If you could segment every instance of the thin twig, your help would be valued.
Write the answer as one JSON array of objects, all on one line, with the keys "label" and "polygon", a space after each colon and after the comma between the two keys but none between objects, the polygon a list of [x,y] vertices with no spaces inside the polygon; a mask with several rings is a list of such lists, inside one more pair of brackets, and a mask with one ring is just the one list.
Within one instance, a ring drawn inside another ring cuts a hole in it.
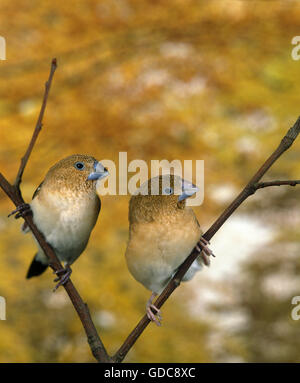
[{"label": "thin twig", "polygon": [[300,180],[273,180],[275,181],[261,182],[254,185],[254,186],[256,190],[268,187],[275,186],[280,186],[284,185],[295,186],[299,184],[300,184]]},{"label": "thin twig", "polygon": [[[92,353],[98,362],[112,362],[98,334],[89,312],[88,306],[83,301],[71,280],[69,279],[63,286],[68,294],[73,305],[76,310],[85,330]],[[16,180],[14,185],[11,185],[4,176],[0,172],[0,186],[16,206],[17,207],[24,203],[24,201],[20,190],[20,186],[22,179],[22,175],[42,126],[42,122],[47,102],[49,91],[54,73],[57,66],[56,59],[52,59],[51,68],[49,78],[45,86],[45,92],[41,109],[33,135],[27,150],[21,161],[21,163]],[[49,266],[55,271],[61,270],[62,266],[51,246],[46,241],[42,233],[37,228],[33,221],[33,217],[30,215],[26,215],[24,219],[46,255],[49,259]]]},{"label": "thin twig", "polygon": [[51,63],[51,67],[49,77],[45,84],[45,90],[42,104],[36,126],[34,131],[30,142],[24,156],[22,157],[20,165],[15,181],[14,186],[19,190],[23,173],[29,158],[38,136],[42,128],[42,123],[47,103],[49,92],[51,87],[52,81],[55,71],[57,67],[57,61],[55,57]]},{"label": "thin twig", "polygon": [[[257,187],[258,182],[276,161],[293,143],[300,131],[300,117],[298,117],[297,121],[282,139],[278,147],[255,174],[241,192],[225,210],[209,229],[203,236],[206,240],[210,240],[220,228],[233,213],[248,197],[256,192],[261,187]],[[193,262],[199,254],[195,247],[192,252],[182,264],[172,279],[154,303],[157,308],[160,309],[173,292],[180,284],[183,277]],[[129,335],[123,344],[113,357],[114,362],[121,362],[125,357],[131,348],[150,322],[146,315],[145,315]],[[293,185],[299,181],[291,181]]]}]

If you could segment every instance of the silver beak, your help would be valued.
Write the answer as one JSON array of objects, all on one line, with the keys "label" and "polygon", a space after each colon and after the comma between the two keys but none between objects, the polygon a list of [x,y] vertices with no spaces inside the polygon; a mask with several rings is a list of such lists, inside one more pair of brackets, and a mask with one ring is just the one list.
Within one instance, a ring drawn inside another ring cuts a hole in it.
[{"label": "silver beak", "polygon": [[95,161],[94,166],[94,171],[90,173],[87,179],[88,180],[100,180],[104,178],[109,175],[109,174],[108,170],[100,163],[101,162]]},{"label": "silver beak", "polygon": [[200,190],[197,186],[190,182],[185,180],[183,180],[182,187],[182,194],[178,196],[178,201],[182,201],[190,197],[196,193]]}]

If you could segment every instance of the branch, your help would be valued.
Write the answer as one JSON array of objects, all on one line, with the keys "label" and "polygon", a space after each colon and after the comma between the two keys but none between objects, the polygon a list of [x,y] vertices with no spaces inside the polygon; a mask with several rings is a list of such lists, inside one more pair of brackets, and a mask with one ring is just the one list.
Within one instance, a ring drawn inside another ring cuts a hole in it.
[{"label": "branch", "polygon": [[[278,147],[255,174],[241,192],[219,217],[203,236],[208,242],[239,206],[251,195],[255,193],[258,189],[269,186],[279,185],[279,182],[293,186],[299,183],[299,181],[276,181],[269,183],[268,182],[259,184],[258,182],[276,161],[293,143],[300,132],[300,118],[299,116],[293,127],[291,127],[281,141]],[[200,253],[194,248],[191,253],[179,268],[174,276],[154,303],[157,308],[160,309],[172,293],[180,284],[183,277],[191,265]],[[145,315],[130,334],[120,348],[113,357],[114,362],[122,362],[122,361],[136,341],[151,321]]]},{"label": "branch", "polygon": [[[45,110],[53,76],[57,66],[56,59],[52,59],[51,68],[49,78],[45,85],[45,91],[42,106],[34,132],[24,157],[22,158],[20,166],[14,185],[10,184],[4,176],[0,172],[0,186],[12,201],[16,207],[24,203],[20,189],[23,173],[37,138],[42,126],[42,122]],[[94,356],[98,362],[109,362],[111,361],[92,321],[88,307],[83,301],[71,280],[70,279],[63,285],[84,327],[88,340],[89,345]],[[39,231],[34,223],[31,215],[26,215],[24,219],[46,255],[49,259],[49,266],[55,271],[61,270],[62,266],[51,246],[46,241],[42,233]]]},{"label": "branch", "polygon": [[57,60],[54,58],[51,63],[51,68],[48,80],[45,84],[45,90],[42,104],[39,116],[31,140],[27,149],[24,156],[22,157],[20,165],[15,181],[14,186],[19,190],[21,182],[22,181],[22,177],[24,170],[29,158],[38,136],[42,128],[42,123],[47,103],[48,97],[49,92],[51,87],[52,81],[55,71],[57,67]]},{"label": "branch", "polygon": [[284,185],[295,186],[299,184],[300,184],[300,180],[275,180],[277,181],[261,182],[254,185],[255,189],[256,190],[272,186],[280,186]]}]

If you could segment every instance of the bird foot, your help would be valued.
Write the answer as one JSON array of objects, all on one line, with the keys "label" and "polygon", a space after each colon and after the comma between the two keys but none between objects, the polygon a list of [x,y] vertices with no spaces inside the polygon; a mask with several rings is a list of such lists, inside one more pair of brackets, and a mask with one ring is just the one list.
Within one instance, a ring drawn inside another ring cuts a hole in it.
[{"label": "bird foot", "polygon": [[[151,304],[146,309],[146,314],[149,320],[156,323],[155,324],[158,326],[159,326],[163,325],[161,323],[162,319],[161,312],[155,305]],[[152,310],[156,311],[156,314],[154,314]]]},{"label": "bird foot", "polygon": [[23,217],[29,214],[32,214],[32,211],[30,205],[26,203],[24,203],[20,205],[7,216],[9,217],[15,214],[15,219],[17,219],[21,217]]},{"label": "bird foot", "polygon": [[157,295],[156,293],[152,293],[151,297],[150,298],[147,302],[146,307],[146,314],[149,320],[153,322],[158,326],[161,326],[162,317],[161,312],[152,302],[153,300]]},{"label": "bird foot", "polygon": [[54,292],[61,286],[65,284],[70,278],[71,273],[72,275],[72,268],[71,270],[70,266],[66,266],[66,268],[61,269],[54,272],[54,274],[58,275],[58,277],[54,279],[54,282],[58,282],[53,291]]},{"label": "bird foot", "polygon": [[197,244],[196,247],[197,251],[201,254],[202,252],[202,257],[205,264],[208,265],[209,265],[209,256],[211,256],[215,257],[215,256],[212,251],[208,246],[211,243],[204,238],[202,236],[201,238]]}]

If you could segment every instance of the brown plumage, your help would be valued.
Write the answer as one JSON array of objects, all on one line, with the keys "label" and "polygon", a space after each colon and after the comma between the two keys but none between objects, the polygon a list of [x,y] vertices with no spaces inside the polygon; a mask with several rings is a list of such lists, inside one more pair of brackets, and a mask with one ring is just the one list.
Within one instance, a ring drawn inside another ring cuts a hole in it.
[{"label": "brown plumage", "polygon": [[[50,168],[43,181],[34,193],[30,206],[33,215],[33,219],[38,228],[44,235],[46,240],[53,248],[60,261],[65,262],[68,269],[70,270],[69,266],[75,261],[84,250],[87,245],[90,234],[96,222],[101,207],[101,203],[96,191],[96,181],[105,177],[108,175],[107,169],[93,157],[85,155],[80,155],[76,154],[68,157],[60,161]],[[48,267],[48,259],[40,247],[38,252],[34,258],[27,274],[27,279],[40,274]],[[24,231],[28,231],[26,226],[22,226]]]},{"label": "brown plumage", "polygon": [[[186,205],[186,199],[199,190],[196,186],[173,175],[163,175],[147,181],[131,198],[129,206],[129,239],[125,255],[129,270],[136,280],[143,284],[146,288],[152,291],[151,297],[147,304],[147,314],[149,318],[159,324],[151,309],[158,311],[152,303],[153,298],[163,290],[178,268],[198,243],[202,234],[200,226],[192,209]],[[188,281],[201,269],[203,264],[209,265],[209,257],[212,253],[206,246],[208,242],[204,241],[205,249],[194,262],[182,280]],[[155,188],[157,195],[152,195]]]}]

